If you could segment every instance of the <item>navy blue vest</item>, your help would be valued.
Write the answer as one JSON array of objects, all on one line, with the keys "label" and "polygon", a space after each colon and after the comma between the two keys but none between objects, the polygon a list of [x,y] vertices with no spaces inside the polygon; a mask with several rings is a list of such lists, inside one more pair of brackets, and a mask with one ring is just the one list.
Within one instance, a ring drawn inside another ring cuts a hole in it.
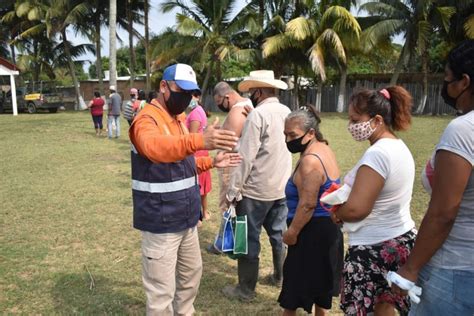
[{"label": "navy blue vest", "polygon": [[137,229],[153,233],[170,233],[182,231],[197,225],[200,215],[200,210],[201,206],[199,185],[197,179],[197,174],[194,155],[189,155],[183,160],[172,163],[154,163],[132,150],[131,156],[132,166],[132,190],[134,211],[133,214],[133,226]]}]

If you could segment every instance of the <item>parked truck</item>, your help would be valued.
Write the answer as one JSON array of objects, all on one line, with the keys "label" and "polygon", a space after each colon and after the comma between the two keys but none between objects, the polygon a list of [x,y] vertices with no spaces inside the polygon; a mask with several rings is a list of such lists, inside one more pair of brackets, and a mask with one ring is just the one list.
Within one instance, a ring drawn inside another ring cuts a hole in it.
[{"label": "parked truck", "polygon": [[[54,82],[42,82],[36,83],[29,83],[24,87],[17,88],[17,103],[18,111],[25,111],[31,114],[35,113],[39,110],[46,110],[52,113],[56,113],[59,107],[63,106],[63,101],[62,94],[56,90],[56,86]],[[7,91],[2,93],[0,97],[0,112],[12,110],[11,91]]]}]

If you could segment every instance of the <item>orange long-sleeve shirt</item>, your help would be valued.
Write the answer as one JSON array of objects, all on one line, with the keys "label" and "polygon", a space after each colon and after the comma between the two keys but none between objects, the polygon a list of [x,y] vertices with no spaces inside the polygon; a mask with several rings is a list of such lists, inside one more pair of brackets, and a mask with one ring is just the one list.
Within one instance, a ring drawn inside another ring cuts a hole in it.
[{"label": "orange long-sleeve shirt", "polygon": [[[202,134],[192,133],[190,134],[184,124],[185,118],[185,113],[181,114],[175,117],[170,116],[168,112],[154,99],[151,104],[144,107],[134,119],[133,123],[129,131],[130,140],[135,147],[139,154],[156,163],[169,163],[182,160],[187,156],[201,149],[204,149],[204,142]],[[213,167],[212,157],[198,157],[196,160],[196,165],[199,173],[207,170]]]}]

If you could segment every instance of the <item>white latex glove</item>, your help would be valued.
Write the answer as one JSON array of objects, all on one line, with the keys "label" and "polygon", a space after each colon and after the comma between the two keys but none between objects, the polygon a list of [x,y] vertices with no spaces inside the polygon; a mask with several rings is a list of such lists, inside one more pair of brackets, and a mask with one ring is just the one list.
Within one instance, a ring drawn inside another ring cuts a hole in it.
[{"label": "white latex glove", "polygon": [[422,293],[422,288],[415,285],[415,283],[404,278],[395,272],[393,271],[389,271],[386,276],[386,279],[390,287],[392,284],[392,282],[402,289],[408,291],[408,295],[413,302],[417,304],[420,302],[420,297]]}]

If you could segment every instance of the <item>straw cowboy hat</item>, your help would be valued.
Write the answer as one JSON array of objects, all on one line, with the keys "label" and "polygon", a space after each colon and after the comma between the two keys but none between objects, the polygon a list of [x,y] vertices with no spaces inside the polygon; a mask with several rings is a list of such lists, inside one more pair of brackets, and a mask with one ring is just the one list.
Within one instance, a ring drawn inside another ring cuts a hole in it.
[{"label": "straw cowboy hat", "polygon": [[245,78],[242,82],[239,83],[238,88],[239,92],[246,92],[252,88],[273,88],[285,90],[289,87],[285,82],[274,78],[274,72],[270,70],[258,70],[250,72],[250,76]]}]

